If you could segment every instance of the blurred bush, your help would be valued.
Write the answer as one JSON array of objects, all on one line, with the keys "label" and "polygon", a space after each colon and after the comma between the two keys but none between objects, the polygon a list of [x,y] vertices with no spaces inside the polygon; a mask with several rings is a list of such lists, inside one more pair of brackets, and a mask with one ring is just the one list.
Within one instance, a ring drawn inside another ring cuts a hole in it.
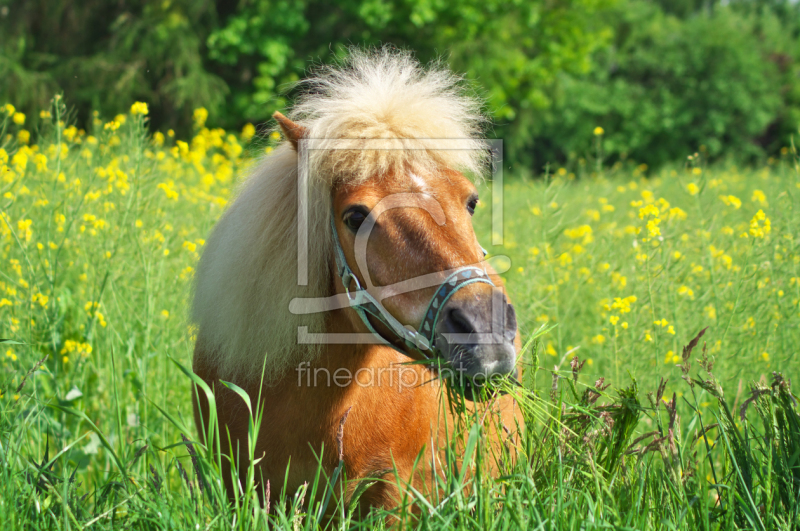
[{"label": "blurred bush", "polygon": [[[513,171],[537,173],[548,163],[575,164],[599,154],[611,160],[629,159],[654,165],[681,158],[703,147],[709,157],[729,155],[749,160],[786,147],[800,120],[800,7],[791,0],[511,0],[466,0],[456,3],[433,0],[344,0],[333,5],[319,1],[253,0],[120,0],[112,3],[101,0],[0,0],[0,103],[8,101],[31,117],[47,106],[52,94],[62,90],[81,124],[90,124],[92,110],[111,117],[136,99],[150,103],[152,128],[190,131],[193,108],[207,107],[211,123],[229,128],[266,121],[273,111],[287,106],[294,94],[294,84],[312,62],[329,62],[346,52],[346,46],[392,44],[413,49],[423,62],[444,55],[454,69],[465,72],[473,87],[487,99],[496,125],[489,135],[506,138],[506,159]],[[591,137],[598,125],[606,132],[599,143]]]},{"label": "blurred bush", "polygon": [[650,1],[632,0],[604,13],[615,27],[614,43],[594,56],[594,65],[588,76],[563,78],[557,97],[536,134],[533,150],[540,160],[581,157],[592,144],[592,126],[599,125],[606,131],[603,146],[605,156],[658,164],[682,158],[699,149],[712,159],[728,154],[747,159],[786,145],[788,135],[798,126],[795,105],[788,92],[797,83],[794,57],[778,51],[781,44],[774,37],[789,34],[774,12],[768,11],[759,15],[721,8],[683,20],[668,14]]}]

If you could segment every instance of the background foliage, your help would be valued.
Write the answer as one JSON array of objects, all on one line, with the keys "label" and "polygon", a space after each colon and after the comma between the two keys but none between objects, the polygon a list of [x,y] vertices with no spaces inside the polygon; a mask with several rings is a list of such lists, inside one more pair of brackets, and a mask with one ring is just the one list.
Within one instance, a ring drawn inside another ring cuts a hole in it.
[{"label": "background foliage", "polygon": [[214,123],[230,129],[266,121],[273,111],[285,107],[293,95],[292,87],[312,62],[329,62],[345,52],[346,45],[390,43],[415,50],[423,62],[443,55],[486,99],[497,126],[490,134],[506,139],[508,159],[517,172],[540,172],[546,163],[580,163],[592,148],[592,129],[600,125],[607,131],[602,154],[615,160],[629,158],[652,165],[681,158],[704,147],[710,157],[726,155],[747,160],[774,153],[787,145],[800,120],[800,10],[791,0],[608,0],[530,1],[346,0],[333,5],[313,0],[224,0],[195,2],[187,0],[88,0],[78,3],[62,0],[0,0],[0,101],[8,101],[30,116],[36,116],[56,91],[63,91],[68,103],[75,106],[79,123],[88,125],[93,109],[108,117],[125,110],[119,102],[148,101],[153,128],[189,134],[193,108],[206,107]]}]

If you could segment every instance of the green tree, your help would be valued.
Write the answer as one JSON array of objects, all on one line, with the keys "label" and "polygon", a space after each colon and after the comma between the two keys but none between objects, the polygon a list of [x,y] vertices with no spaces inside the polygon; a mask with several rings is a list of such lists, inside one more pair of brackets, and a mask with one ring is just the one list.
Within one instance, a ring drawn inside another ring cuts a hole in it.
[{"label": "green tree", "polygon": [[192,107],[220,107],[228,90],[225,81],[209,69],[206,59],[205,38],[218,19],[211,3],[185,0],[154,1],[150,0],[129,0],[114,3],[98,0],[75,2],[40,0],[0,0],[0,99],[10,101],[28,113],[46,107],[55,92],[64,91],[68,102],[76,107],[83,122],[87,122],[90,110],[97,110],[108,116],[124,110],[136,99],[150,102],[154,121],[170,127],[189,122]]},{"label": "green tree", "polygon": [[311,64],[331,62],[345,53],[349,45],[377,46],[389,43],[413,50],[423,63],[442,56],[487,102],[496,127],[489,134],[506,140],[506,159],[512,170],[538,173],[547,162],[560,163],[586,155],[593,145],[592,129],[599,124],[607,130],[604,145],[607,155],[655,164],[681,158],[705,144],[710,155],[730,154],[752,157],[784,147],[800,121],[800,6],[791,0],[459,0],[343,0],[334,4],[317,0],[120,0],[114,3],[103,0],[0,0],[0,104],[7,100],[29,115],[45,107],[53,94],[61,90],[82,124],[90,123],[92,109],[108,117],[127,109],[135,99],[149,102],[151,126],[190,129],[192,110],[203,105],[210,111],[209,123],[229,128],[267,121],[272,112],[290,105],[297,84]]},{"label": "green tree", "polygon": [[781,108],[783,95],[779,67],[766,50],[754,19],[729,8],[718,7],[710,14],[700,14],[684,21],[664,13],[654,4],[642,1],[632,1],[607,15],[616,19],[614,45],[595,56],[596,66],[588,76],[564,78],[558,98],[545,117],[534,148],[536,160],[541,163],[579,157],[590,151],[593,127],[602,126],[605,130],[604,147],[608,155],[656,164],[683,159],[703,145],[711,158],[728,154],[749,158],[763,153],[759,139],[776,119]]}]

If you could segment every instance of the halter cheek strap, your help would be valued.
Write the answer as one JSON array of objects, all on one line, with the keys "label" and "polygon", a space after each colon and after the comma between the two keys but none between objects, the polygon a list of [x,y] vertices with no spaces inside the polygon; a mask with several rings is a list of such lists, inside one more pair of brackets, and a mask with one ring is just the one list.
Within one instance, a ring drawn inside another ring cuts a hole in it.
[{"label": "halter cheek strap", "polygon": [[428,305],[420,327],[417,331],[403,325],[373,296],[362,286],[348,264],[339,240],[334,217],[332,213],[330,222],[334,244],[337,273],[343,284],[350,306],[354,310],[370,332],[383,343],[406,353],[384,337],[375,329],[369,317],[371,316],[389,328],[404,344],[407,349],[418,351],[427,359],[436,356],[434,337],[437,323],[442,309],[455,292],[468,285],[479,282],[495,286],[484,270],[476,266],[465,266],[452,271],[440,285]]}]

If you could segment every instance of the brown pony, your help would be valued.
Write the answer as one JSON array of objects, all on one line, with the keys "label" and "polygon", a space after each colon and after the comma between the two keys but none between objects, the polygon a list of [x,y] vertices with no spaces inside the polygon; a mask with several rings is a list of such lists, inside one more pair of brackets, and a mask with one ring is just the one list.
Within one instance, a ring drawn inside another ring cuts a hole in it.
[{"label": "brown pony", "polygon": [[[366,506],[394,507],[401,502],[407,484],[429,493],[435,471],[443,469],[441,452],[460,420],[442,397],[447,387],[432,364],[408,362],[428,358],[442,362],[469,399],[470,409],[491,413],[500,420],[483,433],[495,449],[507,445],[522,424],[518,408],[511,396],[495,394],[477,401],[481,386],[495,376],[513,373],[519,344],[514,312],[472,229],[471,218],[479,198],[474,185],[463,173],[479,174],[484,168],[486,150],[477,138],[482,121],[479,104],[460,89],[460,79],[438,66],[423,68],[407,53],[387,50],[353,51],[345,64],[320,70],[305,82],[307,89],[288,118],[274,114],[287,140],[254,171],[209,237],[197,271],[193,315],[199,329],[192,368],[214,391],[224,455],[231,455],[240,472],[247,467],[247,440],[251,414],[239,396],[219,382],[238,384],[264,412],[255,444],[256,478],[263,492],[267,480],[273,500],[285,488],[289,493],[313,478],[320,460],[328,475],[339,464],[339,446],[349,481],[381,476],[359,499]],[[202,436],[209,421],[209,403],[200,392],[194,415]],[[232,479],[230,460],[222,460],[228,493],[243,487]]]}]

